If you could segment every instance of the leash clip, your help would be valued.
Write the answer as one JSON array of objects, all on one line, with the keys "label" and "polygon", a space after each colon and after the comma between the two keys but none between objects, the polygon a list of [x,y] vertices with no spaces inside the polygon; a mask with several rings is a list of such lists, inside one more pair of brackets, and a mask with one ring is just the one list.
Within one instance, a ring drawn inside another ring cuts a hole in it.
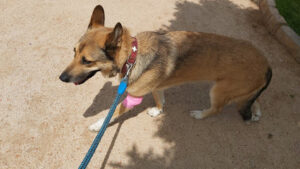
[{"label": "leash clip", "polygon": [[128,79],[129,75],[130,72],[133,66],[133,64],[131,63],[127,63],[126,65],[127,71],[124,77],[124,78]]}]

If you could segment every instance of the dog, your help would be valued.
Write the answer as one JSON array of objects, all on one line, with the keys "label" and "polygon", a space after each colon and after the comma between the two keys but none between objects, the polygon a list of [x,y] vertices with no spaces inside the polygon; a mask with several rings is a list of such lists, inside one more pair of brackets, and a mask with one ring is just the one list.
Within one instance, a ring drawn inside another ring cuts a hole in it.
[{"label": "dog", "polygon": [[[82,36],[74,49],[75,55],[73,60],[60,76],[60,80],[64,82],[72,82],[78,85],[83,83],[94,75],[99,71],[106,77],[113,77],[117,75],[122,78],[128,74],[128,79],[127,98],[117,106],[113,118],[117,117],[141,103],[143,96],[151,92],[157,106],[148,110],[148,112],[151,116],[156,116],[163,112],[164,100],[164,96],[163,91],[168,88],[185,83],[203,81],[212,81],[214,84],[209,92],[211,106],[209,109],[191,111],[191,116],[197,119],[201,119],[220,112],[225,105],[235,102],[239,112],[245,121],[251,120],[255,121],[259,120],[261,113],[257,99],[268,86],[272,77],[272,71],[267,60],[258,49],[250,43],[246,41],[209,33],[181,31],[163,32],[146,32],[138,33],[135,38],[131,37],[130,32],[118,22],[113,29],[104,26],[105,18],[104,8],[100,5],[94,8],[86,33]],[[104,118],[89,126],[89,130],[98,131],[103,123]],[[123,71],[133,53],[136,54],[133,65],[132,63],[129,71]],[[136,46],[132,45],[136,42]]]}]

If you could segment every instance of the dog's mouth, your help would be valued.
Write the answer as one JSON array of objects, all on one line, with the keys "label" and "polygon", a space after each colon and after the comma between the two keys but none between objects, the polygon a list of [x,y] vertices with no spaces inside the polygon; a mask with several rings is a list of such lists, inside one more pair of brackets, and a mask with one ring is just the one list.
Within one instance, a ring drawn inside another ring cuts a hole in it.
[{"label": "dog's mouth", "polygon": [[100,71],[101,70],[97,70],[89,72],[87,76],[80,80],[76,82],[73,83],[76,85],[78,85],[82,84],[90,78],[96,74],[96,72]]}]

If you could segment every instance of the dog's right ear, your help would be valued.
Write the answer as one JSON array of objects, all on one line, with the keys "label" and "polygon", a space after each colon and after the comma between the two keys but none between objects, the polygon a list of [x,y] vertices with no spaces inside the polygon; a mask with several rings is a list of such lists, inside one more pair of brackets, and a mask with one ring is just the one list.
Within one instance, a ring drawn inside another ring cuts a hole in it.
[{"label": "dog's right ear", "polygon": [[88,29],[90,29],[100,26],[104,26],[105,16],[103,7],[101,5],[97,5],[94,9],[94,10],[91,17],[90,22],[88,26]]}]

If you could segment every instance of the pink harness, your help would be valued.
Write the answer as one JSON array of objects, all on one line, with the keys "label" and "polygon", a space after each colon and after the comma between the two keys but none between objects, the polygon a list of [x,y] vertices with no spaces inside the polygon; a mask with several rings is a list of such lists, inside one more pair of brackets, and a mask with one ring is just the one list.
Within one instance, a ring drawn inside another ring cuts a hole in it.
[{"label": "pink harness", "polygon": [[143,99],[143,97],[134,97],[128,94],[127,95],[127,96],[123,102],[122,101],[123,106],[130,109],[136,106],[137,105],[141,104],[141,103]]}]

